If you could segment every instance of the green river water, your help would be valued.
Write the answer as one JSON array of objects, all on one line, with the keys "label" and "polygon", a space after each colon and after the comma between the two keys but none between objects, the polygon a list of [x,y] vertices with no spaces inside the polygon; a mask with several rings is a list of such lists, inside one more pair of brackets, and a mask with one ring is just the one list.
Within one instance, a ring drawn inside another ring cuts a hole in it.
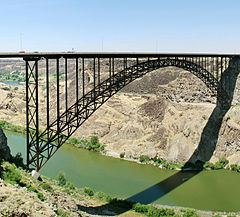
[{"label": "green river water", "polygon": [[[153,203],[174,206],[188,207],[205,210],[232,211],[240,211],[240,174],[235,172],[224,170],[208,171],[204,171],[194,174],[191,172],[182,173],[177,171],[163,170],[150,165],[143,165],[115,158],[103,156],[99,154],[82,149],[78,149],[69,145],[65,145],[59,150],[56,153],[40,171],[41,174],[50,177],[55,178],[59,171],[64,171],[68,180],[78,187],[89,187],[97,191],[102,191],[110,195],[120,198],[132,198],[143,203]],[[18,152],[21,152],[24,158],[26,157],[26,139],[24,136],[5,131],[12,154],[14,155]]]}]

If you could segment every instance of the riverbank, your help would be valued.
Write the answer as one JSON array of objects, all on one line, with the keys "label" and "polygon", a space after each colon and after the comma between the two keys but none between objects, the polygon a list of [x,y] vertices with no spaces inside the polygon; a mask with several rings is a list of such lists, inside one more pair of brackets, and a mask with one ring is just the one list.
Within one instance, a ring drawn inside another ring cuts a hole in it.
[{"label": "riverbank", "polygon": [[[76,187],[81,188],[88,186],[92,189],[104,192],[112,197],[123,198],[130,198],[137,194],[136,201],[143,201],[148,200],[147,204],[153,203],[162,207],[162,205],[185,207],[191,207],[197,209],[219,211],[239,211],[240,190],[235,187],[240,181],[240,175],[235,172],[223,170],[195,172],[191,171],[182,172],[178,172],[171,170],[163,170],[148,164],[136,164],[136,163],[101,155],[97,153],[88,151],[83,149],[77,149],[70,145],[64,145],[54,156],[41,170],[41,174],[48,177],[55,178],[60,170],[65,171],[67,179],[71,181]],[[12,155],[16,155],[20,151],[23,155],[26,160],[26,140],[24,136],[5,132],[11,149]],[[179,182],[181,182],[168,193],[168,188],[173,183]],[[231,183],[231,185],[226,185],[226,183]],[[163,184],[167,181],[167,185]],[[155,189],[153,193],[151,189]]]},{"label": "riverbank", "polygon": [[215,212],[198,210],[178,207],[145,205],[141,205],[140,203],[135,203],[121,199],[114,198],[102,192],[97,192],[92,189],[87,187],[83,188],[77,188],[70,182],[66,178],[63,172],[59,173],[56,179],[52,179],[45,176],[41,176],[41,180],[37,180],[24,170],[8,162],[3,162],[1,163],[3,170],[0,181],[0,202],[1,200],[0,214],[4,216],[14,215],[19,216],[23,215],[32,216],[38,215],[51,216],[116,216],[132,217],[133,216],[146,216],[150,217],[161,216],[184,216],[182,217],[192,216],[196,217],[200,216],[204,216],[208,217],[213,216],[228,216],[232,215],[236,216],[240,213]]},{"label": "riverbank", "polygon": [[[195,164],[188,162],[185,165],[173,162],[169,162],[164,159],[159,158],[155,156],[154,158],[150,158],[142,154],[139,159],[133,158],[125,157],[125,153],[118,153],[111,151],[105,151],[105,146],[99,143],[98,137],[92,136],[90,140],[84,139],[86,140],[81,140],[74,137],[69,138],[65,144],[70,145],[76,148],[82,148],[91,151],[97,152],[105,156],[112,157],[142,164],[150,164],[155,166],[161,169],[180,170],[210,170],[225,169],[233,171],[240,173],[240,165],[234,164],[229,165],[229,161],[225,158],[220,158],[217,162],[213,163],[208,161],[206,162],[197,161]],[[18,133],[26,136],[26,128],[19,126],[14,125],[6,121],[0,121],[0,125],[2,129],[7,130],[11,132]]]}]

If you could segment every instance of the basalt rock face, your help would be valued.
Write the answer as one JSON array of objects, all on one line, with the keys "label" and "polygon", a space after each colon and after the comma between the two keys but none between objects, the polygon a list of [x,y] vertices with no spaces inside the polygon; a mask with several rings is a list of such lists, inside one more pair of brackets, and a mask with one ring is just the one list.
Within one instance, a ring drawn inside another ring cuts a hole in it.
[{"label": "basalt rock face", "polygon": [[10,148],[8,147],[7,142],[7,138],[4,133],[1,127],[0,128],[0,158],[2,158],[6,160],[10,160],[11,156]]}]

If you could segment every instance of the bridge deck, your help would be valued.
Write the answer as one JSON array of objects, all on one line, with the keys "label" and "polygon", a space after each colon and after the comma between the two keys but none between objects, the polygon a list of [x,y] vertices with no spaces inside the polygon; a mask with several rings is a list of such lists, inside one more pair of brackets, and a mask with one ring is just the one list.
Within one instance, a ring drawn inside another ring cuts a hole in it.
[{"label": "bridge deck", "polygon": [[116,52],[29,52],[23,53],[9,52],[7,53],[0,53],[0,58],[32,58],[36,57],[40,58],[44,57],[45,58],[71,58],[82,57],[89,58],[93,57],[106,58],[118,58],[127,57],[131,58],[142,57],[227,57],[240,56],[240,54],[232,54],[210,53],[146,53],[148,52],[144,53]]}]

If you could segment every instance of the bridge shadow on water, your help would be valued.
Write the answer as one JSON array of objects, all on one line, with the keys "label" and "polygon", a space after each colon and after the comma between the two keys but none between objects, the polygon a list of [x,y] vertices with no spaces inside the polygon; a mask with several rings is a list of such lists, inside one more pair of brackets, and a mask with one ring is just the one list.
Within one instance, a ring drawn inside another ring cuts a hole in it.
[{"label": "bridge shadow on water", "polygon": [[[149,204],[159,199],[189,180],[194,177],[202,171],[204,162],[209,161],[211,158],[216,148],[216,145],[218,141],[219,133],[222,123],[223,119],[225,115],[229,110],[232,102],[237,79],[240,70],[240,59],[234,56],[229,62],[229,66],[222,74],[220,82],[225,90],[229,98],[229,104],[222,105],[222,101],[220,96],[217,96],[216,106],[212,112],[202,132],[200,141],[198,146],[181,171],[180,171],[160,182],[124,200],[129,201],[138,202],[142,204]],[[114,201],[113,203],[109,203],[101,206],[95,207],[87,207],[78,205],[79,210],[81,210],[90,214],[106,215],[111,216],[118,215],[127,211],[131,209],[131,205],[126,205],[123,200],[119,202]],[[198,170],[186,170],[187,166],[194,162],[198,162]],[[107,213],[103,210],[111,210],[113,205],[115,206],[119,205],[119,209],[117,212],[114,208],[113,212],[116,214],[111,213]]]}]

